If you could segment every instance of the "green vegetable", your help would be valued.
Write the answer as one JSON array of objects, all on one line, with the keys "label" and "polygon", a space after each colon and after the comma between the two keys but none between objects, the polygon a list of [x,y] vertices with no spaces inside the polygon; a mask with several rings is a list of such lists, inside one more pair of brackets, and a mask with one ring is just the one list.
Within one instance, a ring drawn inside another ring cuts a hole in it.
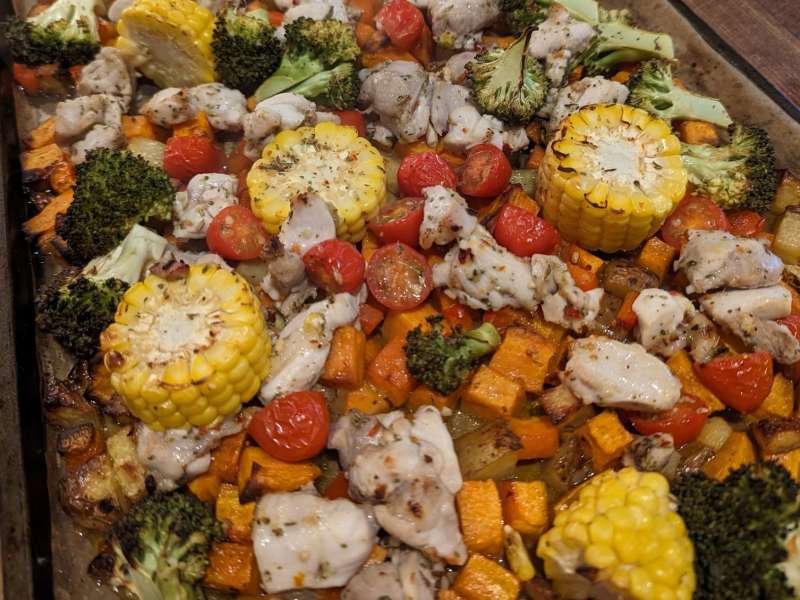
[{"label": "green vegetable", "polygon": [[224,539],[223,524],[215,519],[211,507],[189,494],[173,492],[155,494],[142,500],[120,521],[113,526],[110,541],[115,557],[111,583],[127,590],[142,600],[201,600],[203,594],[198,584],[204,575],[208,564],[208,556],[212,543]]},{"label": "green vegetable", "polygon": [[67,243],[73,257],[81,263],[107,252],[119,244],[135,224],[154,219],[165,221],[171,220],[174,191],[168,177],[164,171],[131,152],[100,149],[90,152],[86,161],[77,167],[74,199],[63,220],[56,230]]},{"label": "green vegetable", "polygon": [[277,70],[259,86],[254,95],[256,101],[260,101],[287,90],[317,74],[330,69],[341,63],[353,63],[361,54],[351,27],[344,23],[330,19],[317,21],[307,18],[299,18],[285,27],[286,33],[285,51]]},{"label": "green vegetable", "polygon": [[360,85],[357,75],[357,71],[353,63],[346,62],[338,65],[332,69],[324,71],[313,76],[288,91],[298,94],[310,99],[319,105],[340,110],[352,108],[355,104],[360,90]]},{"label": "green vegetable", "polygon": [[527,194],[532,197],[535,195],[536,180],[537,174],[537,170],[533,169],[514,169],[510,179],[511,184],[519,184]]},{"label": "green vegetable", "polygon": [[800,523],[800,487],[783,467],[772,462],[748,464],[734,471],[721,483],[697,473],[682,477],[671,490],[678,500],[678,511],[686,525],[695,549],[695,572],[698,579],[694,600],[733,600],[754,599],[789,600],[797,597],[792,589],[779,565],[787,559],[786,538]]},{"label": "green vegetable", "polygon": [[529,122],[544,103],[549,83],[541,65],[536,59],[527,55],[526,49],[532,32],[528,32],[520,37],[506,49],[495,47],[484,50],[466,65],[467,76],[473,88],[474,97],[482,112],[488,113],[510,122]]},{"label": "green vegetable", "polygon": [[682,158],[690,182],[695,185],[698,194],[709,197],[725,209],[746,208],[761,212],[768,211],[775,196],[777,185],[777,175],[775,171],[775,153],[768,135],[764,130],[754,127],[746,127],[735,125],[729,129],[730,141],[727,145],[720,147],[704,144],[682,144]]},{"label": "green vegetable", "polygon": [[[515,34],[521,34],[531,27],[539,24],[547,18],[550,7],[557,3],[552,0],[501,0],[501,12],[504,16],[506,23]],[[594,23],[599,22],[599,5],[593,0],[564,0],[558,3],[565,7],[573,17],[586,22]]]},{"label": "green vegetable", "polygon": [[458,331],[446,336],[442,334],[440,317],[428,318],[431,330],[423,332],[419,326],[407,335],[405,351],[408,369],[417,380],[428,385],[443,394],[449,394],[459,387],[480,358],[494,351],[501,342],[500,334],[492,324],[486,323],[466,333]]},{"label": "green vegetable", "polygon": [[267,12],[263,10],[252,11],[242,15],[232,7],[228,7],[217,15],[211,46],[214,56],[218,80],[230,88],[234,88],[249,96],[256,90],[260,83],[273,73],[281,62],[282,46],[269,22]]},{"label": "green vegetable", "polygon": [[74,65],[83,64],[91,61],[100,48],[97,18],[94,11],[98,4],[98,0],[58,0],[34,16],[24,19],[13,17],[5,24],[4,31],[8,47],[14,61],[30,66],[57,63],[66,68]]},{"label": "green vegetable", "polygon": [[731,125],[732,121],[725,107],[719,100],[690,92],[678,87],[674,82],[671,62],[655,59],[644,62],[631,77],[627,84],[630,91],[627,103],[647,111],[653,115],[669,122],[674,119],[685,120],[701,120],[725,127]]},{"label": "green vegetable", "polygon": [[579,55],[577,62],[584,66],[587,75],[601,75],[606,73],[618,64],[632,62],[637,62],[650,58],[674,59],[674,46],[671,38],[668,34],[645,31],[619,21],[599,22],[595,27],[597,34],[587,49]]}]

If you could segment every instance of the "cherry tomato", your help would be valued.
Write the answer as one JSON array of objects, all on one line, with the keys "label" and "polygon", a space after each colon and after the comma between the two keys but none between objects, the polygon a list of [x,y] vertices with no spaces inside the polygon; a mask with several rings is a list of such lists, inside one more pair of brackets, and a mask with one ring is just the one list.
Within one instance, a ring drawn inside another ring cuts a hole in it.
[{"label": "cherry tomato", "polygon": [[672,409],[653,414],[630,411],[624,413],[625,417],[629,420],[634,428],[642,435],[651,435],[657,433],[666,433],[671,435],[676,448],[696,439],[699,435],[707,420],[709,411],[705,403],[701,400],[692,396],[684,396]]},{"label": "cherry tomato", "polygon": [[490,198],[498,195],[507,187],[512,171],[510,163],[502,150],[491,144],[480,144],[470,149],[467,155],[466,160],[460,171],[458,187],[459,191],[466,195],[483,198]]},{"label": "cherry tomato", "polygon": [[405,196],[418,197],[423,197],[422,189],[438,185],[454,189],[456,185],[456,176],[449,164],[433,151],[428,151],[407,155],[401,162],[397,172],[398,185]]},{"label": "cherry tomato", "polygon": [[325,447],[329,431],[329,414],[325,398],[319,391],[301,391],[291,393],[276,399],[256,413],[247,427],[247,432],[253,437],[260,447],[273,457],[288,462],[294,462],[306,460],[319,454]]},{"label": "cherry tomato", "polygon": [[383,205],[380,211],[368,224],[369,229],[378,239],[383,244],[402,242],[412,247],[417,247],[419,243],[419,229],[423,219],[423,213],[424,199],[407,197],[396,201]]},{"label": "cherry tomato", "polygon": [[467,331],[473,328],[473,319],[471,309],[462,303],[455,302],[442,310],[442,314],[447,323],[454,327],[459,327],[463,330]]},{"label": "cherry tomato", "polygon": [[680,250],[687,240],[688,231],[693,229],[706,230],[718,230],[729,231],[729,223],[723,210],[710,199],[700,196],[687,195],[681,201],[675,210],[667,219],[661,229],[661,237],[668,244]]},{"label": "cherry tomato", "polygon": [[[227,172],[232,175],[238,175],[249,170],[253,163],[253,162],[245,153],[246,142],[243,138],[239,143],[237,143],[234,149],[228,157],[226,163]],[[241,178],[240,180],[240,189],[241,187]]]},{"label": "cherry tomato", "polygon": [[168,175],[186,183],[195,175],[202,173],[208,173],[219,172],[223,165],[223,156],[212,140],[203,135],[184,136],[172,137],[167,139],[163,162],[164,168]]},{"label": "cherry tomato", "polygon": [[701,365],[695,365],[695,369],[702,383],[707,387],[726,405],[742,413],[749,413],[757,410],[770,392],[773,376],[772,356],[766,352],[754,352],[756,353],[735,354],[719,357]]},{"label": "cherry tomato", "polygon": [[766,218],[753,211],[745,210],[731,212],[726,215],[729,223],[729,231],[734,235],[742,237],[750,237],[764,230],[766,223]]},{"label": "cherry tomato", "polygon": [[424,256],[406,244],[399,242],[377,248],[368,262],[366,278],[369,289],[377,301],[391,310],[408,310],[416,307],[426,300],[432,289],[432,270]]},{"label": "cherry tomato", "polygon": [[269,240],[269,236],[260,220],[247,208],[241,205],[234,205],[225,208],[216,215],[210,224],[206,236],[207,244],[210,250],[228,260],[250,260],[258,258]]},{"label": "cherry tomato", "polygon": [[303,260],[307,274],[313,283],[327,292],[332,294],[356,291],[363,284],[365,268],[364,259],[354,245],[346,241],[337,239],[330,239],[319,243],[308,250],[303,256]]},{"label": "cherry tomato", "polygon": [[24,89],[27,94],[32,95],[36,95],[40,89],[40,85],[39,74],[36,68],[32,68],[20,63],[14,63],[12,67],[13,80]]},{"label": "cherry tomato", "polygon": [[363,115],[359,111],[353,110],[337,110],[339,111],[332,111],[339,117],[341,125],[351,126],[355,128],[361,137],[367,137],[366,124]]},{"label": "cherry tomato", "polygon": [[552,252],[559,240],[559,235],[557,229],[545,220],[522,208],[511,204],[506,204],[499,211],[493,231],[495,239],[512,253],[521,257],[528,257],[534,254],[548,254]]},{"label": "cherry tomato", "polygon": [[425,25],[425,20],[421,10],[406,0],[389,0],[381,9],[376,16],[375,21],[386,33],[390,39],[393,46],[404,51],[408,51],[415,47],[419,40]]}]

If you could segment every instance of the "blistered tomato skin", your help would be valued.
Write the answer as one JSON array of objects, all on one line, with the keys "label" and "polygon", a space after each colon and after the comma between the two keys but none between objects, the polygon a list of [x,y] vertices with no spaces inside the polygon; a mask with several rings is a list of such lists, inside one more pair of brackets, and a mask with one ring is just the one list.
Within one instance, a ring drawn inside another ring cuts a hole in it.
[{"label": "blistered tomato skin", "polygon": [[327,441],[329,429],[329,414],[325,397],[320,392],[312,391],[292,392],[276,399],[256,413],[247,427],[247,431],[266,452],[275,458],[288,462],[296,462],[312,458],[323,450]]},{"label": "blistered tomato skin", "polygon": [[743,354],[735,354],[719,357],[701,365],[695,365],[695,369],[702,383],[712,391],[724,404],[742,413],[751,413],[759,408],[771,389],[773,377],[773,367],[771,355],[767,351]]},{"label": "blistered tomato skin", "polygon": [[210,250],[228,260],[252,260],[259,257],[269,240],[269,235],[264,228],[262,223],[247,207],[240,205],[234,205],[225,208],[216,215],[209,226],[206,238],[207,244]]},{"label": "blistered tomato skin", "polygon": [[511,177],[512,171],[510,162],[501,149],[491,144],[480,144],[470,149],[465,162],[459,173],[458,190],[464,195],[482,198],[489,198],[499,195],[507,187]]},{"label": "blistered tomato skin", "polygon": [[679,250],[688,240],[688,231],[693,229],[702,230],[714,230],[729,231],[730,225],[724,212],[714,201],[701,196],[686,195],[681,201],[672,214],[666,220],[660,231],[662,239],[668,244]]},{"label": "blistered tomato skin", "polygon": [[518,257],[528,257],[534,254],[548,254],[552,252],[560,239],[557,229],[545,220],[522,208],[514,205],[507,204],[501,208],[494,226],[494,238],[503,246]]},{"label": "blistered tomato skin", "polygon": [[332,239],[321,242],[309,249],[303,256],[304,266],[309,277],[314,284],[331,294],[342,293],[352,293],[358,290],[364,280],[365,265],[363,258],[353,244],[340,239]]},{"label": "blistered tomato skin", "polygon": [[650,414],[630,411],[623,414],[641,435],[650,435],[658,433],[666,433],[672,436],[675,447],[678,448],[695,439],[699,436],[708,418],[708,408],[702,400],[691,396],[684,396],[676,406],[670,410],[654,414]]},{"label": "blistered tomato skin", "polygon": [[432,270],[424,256],[406,244],[398,242],[381,247],[375,251],[367,266],[366,280],[369,290],[378,302],[390,310],[410,310],[425,301],[432,291]]},{"label": "blistered tomato skin", "polygon": [[405,196],[422,197],[424,188],[440,185],[455,190],[457,181],[455,173],[448,163],[432,150],[408,155],[400,163],[397,174],[398,185]]},{"label": "blistered tomato skin", "polygon": [[371,220],[368,225],[369,229],[378,239],[383,244],[401,242],[415,249],[419,244],[419,229],[422,223],[424,215],[423,209],[424,199],[407,197],[385,205],[381,209],[376,217]]}]

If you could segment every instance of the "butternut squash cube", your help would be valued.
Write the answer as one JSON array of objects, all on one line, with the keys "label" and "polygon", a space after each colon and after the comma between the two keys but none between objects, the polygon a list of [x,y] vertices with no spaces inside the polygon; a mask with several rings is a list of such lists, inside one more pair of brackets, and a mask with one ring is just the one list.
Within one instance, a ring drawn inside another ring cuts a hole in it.
[{"label": "butternut squash cube", "polygon": [[209,562],[203,584],[214,589],[233,592],[242,592],[254,594],[259,594],[260,576],[255,559],[252,543],[244,544],[223,542],[214,544],[209,554]]},{"label": "butternut squash cube", "polygon": [[45,171],[51,168],[65,157],[63,150],[55,143],[51,143],[26,152],[21,155],[21,163],[23,171]]},{"label": "butternut squash cube", "polygon": [[484,365],[479,368],[470,382],[464,394],[463,405],[469,410],[480,416],[491,418],[496,416],[509,417],[517,413],[521,407],[524,397],[524,390],[522,386],[489,367]]},{"label": "butternut squash cube", "polygon": [[215,503],[220,491],[221,482],[218,476],[214,473],[210,471],[192,480],[188,485],[189,490],[200,500],[207,503]]},{"label": "butternut squash cube", "polygon": [[792,382],[790,381],[780,373],[774,376],[769,395],[765,399],[761,405],[755,412],[750,415],[754,420],[768,419],[777,417],[786,419],[791,418],[794,408],[794,388]]},{"label": "butternut squash cube", "polygon": [[255,502],[250,502],[243,504],[239,502],[239,491],[236,485],[229,484],[221,484],[216,504],[216,518],[227,525],[227,532],[229,541],[244,543],[251,543],[251,532],[255,506]]},{"label": "butternut squash cube", "polygon": [[662,282],[670,271],[677,252],[675,248],[663,241],[657,237],[651,237],[645,244],[636,260],[637,265],[647,269],[658,277]]},{"label": "butternut squash cube", "polygon": [[352,325],[337,328],[334,333],[331,344],[331,348],[325,363],[320,379],[323,384],[333,387],[352,389],[358,388],[364,382],[366,337],[363,332]]},{"label": "butternut squash cube", "polygon": [[321,473],[319,467],[310,463],[288,463],[274,458],[258,447],[248,447],[243,451],[238,476],[238,490],[245,501],[254,500],[269,491],[281,491],[285,492],[294,491],[317,478]]},{"label": "butternut squash cube", "polygon": [[472,554],[467,563],[458,575],[453,586],[453,590],[467,600],[516,600],[520,592],[520,583],[513,574],[495,562],[479,554]]},{"label": "butternut squash cube", "polygon": [[543,391],[545,381],[550,373],[553,360],[559,346],[537,334],[529,332],[522,328],[509,328],[506,332],[503,340],[489,362],[489,367],[520,384],[526,392],[539,393]]},{"label": "butternut squash cube", "polygon": [[390,311],[386,316],[382,327],[383,336],[387,339],[392,339],[400,336],[404,339],[409,332],[419,326],[425,329],[429,326],[427,319],[430,317],[434,317],[439,314],[430,303],[424,303],[418,307],[411,310],[401,311]]},{"label": "butternut squash cube", "polygon": [[765,457],[768,460],[773,460],[786,468],[794,479],[800,483],[800,449],[796,449],[789,452]]},{"label": "butternut squash cube", "polygon": [[222,482],[234,484],[238,482],[239,465],[241,456],[246,444],[247,436],[246,430],[242,432],[223,438],[218,448],[212,451],[212,463],[209,471],[217,474]]},{"label": "butternut squash cube", "polygon": [[56,142],[55,135],[55,117],[50,117],[30,132],[27,142],[29,147],[32,149],[37,149]]},{"label": "butternut squash cube", "polygon": [[747,434],[743,432],[733,432],[723,446],[717,453],[714,459],[705,465],[703,470],[707,476],[718,480],[722,480],[732,471],[745,464],[754,462],[756,458],[754,447]]},{"label": "butternut squash cube", "polygon": [[365,381],[358,389],[347,392],[345,398],[344,413],[348,412],[352,410],[358,410],[369,415],[379,414],[391,411],[391,405],[387,399],[370,383]]},{"label": "butternut squash cube", "polygon": [[548,495],[545,483],[540,481],[523,482],[519,481],[502,482],[501,489],[504,522],[523,535],[540,536],[549,526]]},{"label": "butternut squash cube", "polygon": [[715,145],[719,143],[719,136],[714,125],[708,122],[696,120],[686,120],[678,123],[677,128],[679,138],[684,142],[688,144],[706,144]]},{"label": "butternut squash cube", "polygon": [[620,458],[628,446],[633,442],[633,435],[624,428],[616,412],[612,411],[604,411],[591,419],[580,428],[577,433],[587,446],[591,455],[595,471],[604,469]]},{"label": "butternut squash cube", "polygon": [[463,385],[450,394],[444,395],[424,384],[414,389],[409,397],[406,407],[408,411],[414,411],[418,408],[425,405],[431,405],[440,410],[445,408],[454,409],[462,395],[464,390]]},{"label": "butternut squash cube", "polygon": [[437,596],[437,600],[463,600],[463,596],[460,595],[452,589],[445,589],[439,591]]},{"label": "butternut squash cube", "polygon": [[456,494],[456,505],[458,510],[461,529],[465,544],[469,552],[477,552],[494,557],[500,557],[503,549],[503,514],[499,491],[494,479],[480,481],[464,481],[462,489]]}]

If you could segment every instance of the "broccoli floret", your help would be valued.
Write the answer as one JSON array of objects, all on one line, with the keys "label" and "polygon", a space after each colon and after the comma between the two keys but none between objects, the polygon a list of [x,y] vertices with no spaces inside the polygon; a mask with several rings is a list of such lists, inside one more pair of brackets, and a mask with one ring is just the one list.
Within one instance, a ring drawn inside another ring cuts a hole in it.
[{"label": "broccoli floret", "polygon": [[153,219],[167,221],[171,220],[174,191],[166,172],[131,152],[105,149],[98,149],[89,153],[86,161],[78,166],[76,172],[77,181],[74,191],[74,198],[63,220],[57,228],[57,232],[67,243],[72,256],[78,261],[83,262],[109,251],[122,241],[134,225]]},{"label": "broccoli floret", "polygon": [[281,60],[282,46],[269,22],[267,12],[259,9],[242,15],[233,8],[227,8],[217,15],[211,46],[215,60],[217,77],[225,85],[239,90],[246,95],[252,94],[262,82],[274,72]]},{"label": "broccoli floret", "polygon": [[690,182],[695,185],[697,193],[710,197],[718,204],[726,209],[745,208],[761,212],[767,211],[773,200],[777,189],[777,175],[775,169],[775,152],[768,135],[764,130],[756,127],[745,127],[736,125],[729,128],[730,141],[727,145],[719,147],[706,144],[682,144],[682,160]]},{"label": "broccoli floret", "polygon": [[443,394],[448,394],[456,390],[463,382],[469,372],[476,364],[479,359],[495,350],[501,341],[499,333],[492,324],[486,323],[466,333],[457,330],[449,335],[442,335],[441,317],[428,319],[431,330],[423,331],[419,326],[408,334],[405,347],[407,367],[412,375],[419,381],[433,388]]},{"label": "broccoli floret", "polygon": [[678,480],[672,490],[678,501],[678,511],[685,523],[695,550],[695,569],[697,580],[695,600],[729,600],[752,599],[789,600],[796,597],[778,565],[787,559],[786,537],[800,522],[800,487],[783,467],[772,462],[748,464],[734,471],[721,483],[700,474],[688,475]]},{"label": "broccoli floret", "polygon": [[204,575],[208,564],[208,556],[212,543],[224,539],[223,524],[215,518],[211,507],[188,493],[160,493],[147,497],[135,505],[130,512],[113,526],[109,540],[115,556],[111,583],[136,595],[141,600],[199,600],[204,597],[198,584]]},{"label": "broccoli floret", "polygon": [[693,119],[705,121],[724,127],[730,126],[732,121],[725,107],[719,100],[686,91],[674,84],[671,62],[653,59],[643,63],[631,77],[627,84],[630,91],[627,103],[643,109],[656,116],[669,122],[674,119],[688,120]]},{"label": "broccoli floret", "polygon": [[360,85],[354,63],[342,63],[333,68],[314,75],[289,91],[313,100],[317,105],[340,110],[352,108],[355,104],[360,90]]},{"label": "broccoli floret", "polygon": [[259,86],[254,95],[256,101],[261,101],[290,88],[321,72],[331,69],[340,63],[356,61],[360,55],[360,50],[350,25],[334,20],[315,21],[304,17],[291,22],[285,29],[286,33],[285,51],[277,70]]},{"label": "broccoli floret", "polygon": [[475,100],[483,112],[491,114],[510,122],[529,122],[545,101],[548,87],[548,80],[540,63],[534,58],[527,55],[526,50],[530,36],[530,32],[521,36],[506,49],[495,47],[483,51],[473,60],[466,64],[467,76],[472,86]]},{"label": "broccoli floret", "polygon": [[40,13],[26,19],[12,18],[5,24],[4,31],[13,61],[30,66],[57,63],[64,67],[88,63],[100,49],[100,45],[97,20],[94,10],[98,4],[97,0],[57,0]]},{"label": "broccoli floret", "polygon": [[[501,0],[501,11],[508,26],[514,34],[521,34],[529,28],[537,25],[547,18],[550,7],[557,3],[553,0]],[[568,10],[572,16],[580,20],[594,24],[599,21],[599,7],[595,0],[565,0],[556,2]]]},{"label": "broccoli floret", "polygon": [[668,34],[645,31],[617,21],[599,22],[595,27],[597,34],[587,49],[581,53],[577,62],[583,66],[587,75],[591,76],[604,74],[620,63],[637,62],[650,58],[674,59],[674,46],[671,38]]}]

